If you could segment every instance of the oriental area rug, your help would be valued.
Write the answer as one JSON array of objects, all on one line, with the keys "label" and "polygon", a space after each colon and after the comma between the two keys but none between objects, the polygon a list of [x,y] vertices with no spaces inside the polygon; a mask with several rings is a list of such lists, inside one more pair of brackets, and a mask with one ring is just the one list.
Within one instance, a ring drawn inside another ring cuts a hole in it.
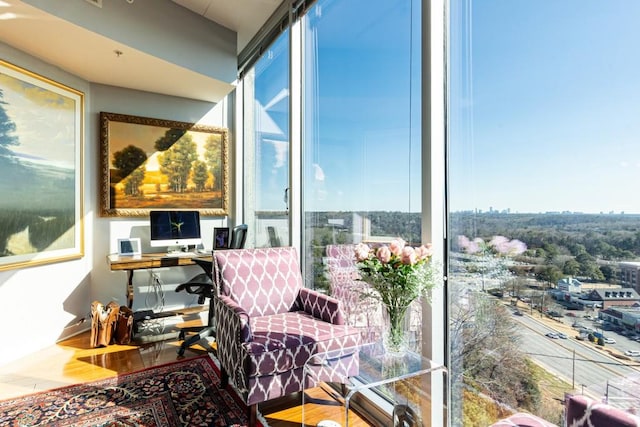
[{"label": "oriental area rug", "polygon": [[247,425],[246,407],[234,393],[219,388],[220,381],[218,368],[210,357],[205,355],[93,382],[69,386],[17,398],[0,401],[0,426],[24,427],[31,426],[71,426],[75,427],[102,426],[118,427],[123,426],[167,427],[182,426],[232,426],[239,427]]}]

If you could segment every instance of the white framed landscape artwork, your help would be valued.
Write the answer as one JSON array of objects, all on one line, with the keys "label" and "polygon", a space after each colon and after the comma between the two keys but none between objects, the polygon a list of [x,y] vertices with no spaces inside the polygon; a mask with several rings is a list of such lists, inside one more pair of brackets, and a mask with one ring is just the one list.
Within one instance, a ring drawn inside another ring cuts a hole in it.
[{"label": "white framed landscape artwork", "polygon": [[18,268],[79,258],[83,256],[82,183],[83,121],[84,93],[7,62],[0,60],[0,201],[0,270]]}]

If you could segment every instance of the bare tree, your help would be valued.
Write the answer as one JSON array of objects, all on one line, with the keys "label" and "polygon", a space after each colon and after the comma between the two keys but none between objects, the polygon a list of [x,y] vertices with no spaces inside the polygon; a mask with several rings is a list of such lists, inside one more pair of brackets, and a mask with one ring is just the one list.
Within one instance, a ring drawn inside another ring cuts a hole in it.
[{"label": "bare tree", "polygon": [[455,297],[452,297],[451,330],[452,349],[451,360],[454,388],[470,387],[501,403],[515,408],[524,407],[533,411],[538,405],[539,391],[530,370],[528,359],[521,349],[521,340],[517,326],[508,310],[499,301],[485,293],[471,290],[460,287]]}]

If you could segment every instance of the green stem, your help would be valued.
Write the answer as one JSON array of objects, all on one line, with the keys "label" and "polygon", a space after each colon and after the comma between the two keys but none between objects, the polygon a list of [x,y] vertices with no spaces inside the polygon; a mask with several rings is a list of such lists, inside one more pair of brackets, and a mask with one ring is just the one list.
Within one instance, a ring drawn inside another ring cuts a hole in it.
[{"label": "green stem", "polygon": [[388,344],[389,350],[393,352],[401,351],[405,335],[404,320],[409,306],[384,305],[389,319]]}]

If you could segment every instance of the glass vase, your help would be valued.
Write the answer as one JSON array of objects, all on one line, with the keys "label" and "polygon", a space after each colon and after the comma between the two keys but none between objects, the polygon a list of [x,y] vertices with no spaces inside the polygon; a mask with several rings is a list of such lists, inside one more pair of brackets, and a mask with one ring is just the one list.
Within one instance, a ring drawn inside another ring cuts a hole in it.
[{"label": "glass vase", "polygon": [[410,317],[411,311],[409,305],[405,306],[389,305],[383,304],[382,317],[382,331],[383,345],[386,353],[392,356],[404,354],[408,349],[410,333]]}]

